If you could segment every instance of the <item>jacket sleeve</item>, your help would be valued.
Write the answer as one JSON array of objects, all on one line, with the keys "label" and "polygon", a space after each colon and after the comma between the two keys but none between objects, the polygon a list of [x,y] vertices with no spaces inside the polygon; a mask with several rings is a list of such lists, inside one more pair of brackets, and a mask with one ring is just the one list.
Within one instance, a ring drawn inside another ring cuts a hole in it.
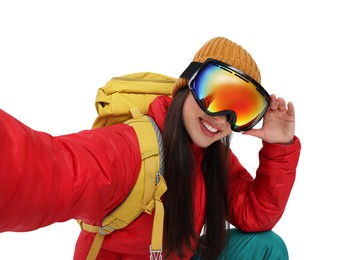
[{"label": "jacket sleeve", "polygon": [[230,220],[231,224],[240,229],[246,232],[254,232],[271,230],[280,219],[284,211],[292,188],[295,180],[296,170],[299,158],[301,146],[299,139],[294,136],[294,143],[289,145],[275,144],[269,144],[263,141],[263,146],[259,153],[259,165],[254,179],[240,163],[233,153],[231,157],[231,167],[228,186],[229,192]]},{"label": "jacket sleeve", "polygon": [[56,137],[45,133],[33,130],[6,113],[0,110],[0,215],[0,232],[7,231],[29,231],[58,222],[81,218],[91,224],[99,224],[100,220],[124,199],[135,183],[138,173],[141,161],[138,142],[134,131],[131,127],[121,124]]}]

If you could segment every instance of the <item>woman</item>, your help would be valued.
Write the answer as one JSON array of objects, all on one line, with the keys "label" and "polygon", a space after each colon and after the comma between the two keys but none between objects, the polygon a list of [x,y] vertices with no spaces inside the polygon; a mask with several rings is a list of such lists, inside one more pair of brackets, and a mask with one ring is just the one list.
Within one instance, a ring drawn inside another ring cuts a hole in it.
[{"label": "woman", "polygon": [[[271,230],[283,214],[294,180],[301,146],[298,138],[294,135],[295,121],[293,104],[266,92],[260,85],[261,77],[255,61],[242,47],[222,36],[210,40],[198,51],[190,65],[176,82],[171,98],[164,96],[158,98],[149,106],[149,115],[155,120],[163,135],[165,159],[165,177],[168,189],[163,199],[165,207],[164,242],[164,257],[172,259],[183,259],[196,258],[215,259],[219,257],[227,259],[288,259],[288,254],[284,242]],[[1,110],[0,117],[0,133],[3,140],[0,149],[0,172],[2,181],[0,185],[0,231],[26,231],[70,219],[82,219],[89,223],[98,225],[107,214],[124,200],[136,180],[140,162],[137,138],[131,127],[122,124],[56,137],[32,130]],[[105,238],[97,259],[148,259],[153,215],[143,214],[125,228],[115,232]],[[230,138],[233,131],[261,138],[263,146],[259,153],[260,163],[254,180],[229,148]],[[95,234],[81,231],[73,259],[85,259]],[[253,128],[263,117],[263,126],[259,129]],[[229,222],[235,227],[229,233]],[[204,235],[198,239],[203,229]]]}]

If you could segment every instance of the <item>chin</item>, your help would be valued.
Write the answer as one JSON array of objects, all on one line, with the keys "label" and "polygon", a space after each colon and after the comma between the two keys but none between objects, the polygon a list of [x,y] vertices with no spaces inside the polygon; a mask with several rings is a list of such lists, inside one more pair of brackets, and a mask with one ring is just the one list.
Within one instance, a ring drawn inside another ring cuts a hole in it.
[{"label": "chin", "polygon": [[193,140],[193,143],[199,147],[202,148],[206,148],[211,145],[214,141],[209,141],[203,140],[205,141],[198,140],[194,141],[196,140]]}]

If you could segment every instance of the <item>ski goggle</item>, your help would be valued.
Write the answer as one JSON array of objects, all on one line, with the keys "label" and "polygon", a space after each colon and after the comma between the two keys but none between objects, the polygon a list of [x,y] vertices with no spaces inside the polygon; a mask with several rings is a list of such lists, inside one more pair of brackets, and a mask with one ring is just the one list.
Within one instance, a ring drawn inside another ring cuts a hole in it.
[{"label": "ski goggle", "polygon": [[249,130],[257,124],[263,117],[267,111],[270,103],[270,98],[268,92],[257,82],[252,78],[243,72],[227,64],[214,59],[209,59],[203,63],[192,62],[181,76],[189,79],[189,87],[195,99],[203,111],[211,116],[226,115],[233,131],[237,132]]}]

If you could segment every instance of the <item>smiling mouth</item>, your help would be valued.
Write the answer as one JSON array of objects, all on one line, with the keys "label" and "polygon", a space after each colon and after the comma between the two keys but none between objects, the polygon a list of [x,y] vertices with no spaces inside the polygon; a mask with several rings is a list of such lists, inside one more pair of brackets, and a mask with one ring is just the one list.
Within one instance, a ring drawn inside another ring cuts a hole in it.
[{"label": "smiling mouth", "polygon": [[204,127],[209,131],[212,133],[215,133],[219,131],[215,128],[211,126],[202,120],[201,122]]}]

